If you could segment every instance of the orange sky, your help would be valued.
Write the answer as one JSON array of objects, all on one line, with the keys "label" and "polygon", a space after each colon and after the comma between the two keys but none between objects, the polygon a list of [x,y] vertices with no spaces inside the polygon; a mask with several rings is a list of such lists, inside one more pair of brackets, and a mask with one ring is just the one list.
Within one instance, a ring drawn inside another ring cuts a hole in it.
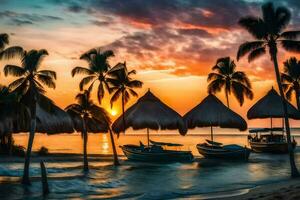
[{"label": "orange sky", "polygon": [[[72,78],[70,72],[74,66],[87,66],[85,62],[79,60],[79,55],[93,47],[101,47],[105,49],[112,49],[116,55],[110,62],[112,66],[119,62],[126,62],[129,69],[136,69],[138,73],[135,78],[144,81],[144,87],[136,91],[141,95],[149,88],[160,98],[182,115],[199,103],[207,94],[207,87],[206,78],[217,58],[228,56],[235,58],[238,45],[247,40],[252,40],[250,35],[237,26],[236,20],[241,16],[258,13],[259,4],[249,1],[237,1],[234,7],[230,7],[230,2],[217,4],[201,1],[187,9],[183,6],[190,5],[170,5],[161,3],[153,4],[147,2],[148,6],[141,6],[141,11],[136,10],[137,2],[127,5],[121,3],[110,6],[108,2],[97,1],[92,6],[82,1],[76,1],[79,7],[63,1],[53,1],[42,4],[34,0],[20,3],[16,0],[4,2],[0,10],[1,21],[0,32],[10,33],[11,45],[20,45],[27,49],[47,49],[50,55],[46,58],[42,66],[57,72],[58,78],[56,82],[57,86],[56,90],[47,90],[47,95],[63,108],[74,101],[75,94],[79,91],[78,86],[81,76]],[[251,79],[254,93],[253,101],[246,100],[241,108],[232,96],[230,100],[231,108],[244,117],[248,109],[273,86],[275,86],[273,67],[267,55],[250,64],[244,59],[237,63],[237,70],[245,71]],[[282,62],[291,56],[295,56],[300,59],[299,55],[279,51],[279,63],[282,68]],[[249,126],[263,126],[267,121],[249,121]],[[7,85],[13,78],[7,78],[1,73],[1,83]],[[8,63],[18,64],[18,60],[0,61],[1,68]],[[108,95],[102,105],[110,111]],[[224,103],[225,96],[223,92],[217,95]],[[120,102],[113,108],[120,114]],[[297,18],[293,18],[291,28],[299,27],[294,22]],[[127,106],[131,105],[137,99],[132,99]],[[172,10],[174,6],[178,6],[176,10]],[[222,5],[222,10],[217,7]],[[298,126],[298,122],[292,123]]]}]

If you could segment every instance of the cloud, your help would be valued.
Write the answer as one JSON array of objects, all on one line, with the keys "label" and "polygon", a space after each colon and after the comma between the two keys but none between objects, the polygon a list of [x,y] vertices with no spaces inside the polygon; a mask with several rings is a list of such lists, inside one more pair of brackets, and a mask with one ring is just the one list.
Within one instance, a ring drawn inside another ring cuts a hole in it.
[{"label": "cloud", "polygon": [[102,27],[103,26],[107,26],[111,23],[107,21],[92,20],[90,20],[90,23],[94,25]]},{"label": "cloud", "polygon": [[62,18],[57,16],[47,15],[33,14],[23,13],[7,10],[0,12],[0,17],[8,20],[13,24],[18,26],[25,25],[29,25],[38,23],[42,22],[61,21],[64,19]]}]

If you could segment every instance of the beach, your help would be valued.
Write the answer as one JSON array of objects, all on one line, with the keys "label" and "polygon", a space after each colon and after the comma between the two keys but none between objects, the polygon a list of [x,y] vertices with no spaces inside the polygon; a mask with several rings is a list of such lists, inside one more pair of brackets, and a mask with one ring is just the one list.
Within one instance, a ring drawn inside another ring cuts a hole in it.
[{"label": "beach", "polygon": [[239,195],[226,198],[222,197],[223,198],[218,198],[216,199],[233,200],[282,200],[280,199],[289,200],[296,200],[300,199],[300,179],[298,178],[294,179],[283,181],[279,183],[266,184],[264,185],[258,186],[249,190],[250,191],[245,194]]}]

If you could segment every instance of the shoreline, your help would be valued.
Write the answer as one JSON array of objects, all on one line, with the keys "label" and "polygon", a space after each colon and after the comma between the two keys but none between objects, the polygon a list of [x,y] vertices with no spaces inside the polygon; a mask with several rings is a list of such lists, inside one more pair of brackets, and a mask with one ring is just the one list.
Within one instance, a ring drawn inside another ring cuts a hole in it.
[{"label": "shoreline", "polygon": [[[31,161],[34,162],[41,162],[39,161],[48,162],[78,162],[82,161],[82,159],[83,155],[79,153],[50,153],[47,155],[37,155],[34,151],[31,157]],[[23,163],[24,161],[25,157],[16,156],[0,155],[0,163]],[[88,157],[90,161],[113,161],[113,155],[111,154],[89,154]],[[125,156],[123,155],[118,155],[119,158],[123,158]]]},{"label": "shoreline", "polygon": [[278,199],[278,200],[282,199],[289,200],[296,200],[300,199],[300,178],[297,178],[293,179],[284,180],[274,183],[268,183],[260,185],[255,186],[251,188],[240,189],[232,191],[217,192],[213,194],[203,194],[203,199],[226,200],[262,200],[274,200]]}]

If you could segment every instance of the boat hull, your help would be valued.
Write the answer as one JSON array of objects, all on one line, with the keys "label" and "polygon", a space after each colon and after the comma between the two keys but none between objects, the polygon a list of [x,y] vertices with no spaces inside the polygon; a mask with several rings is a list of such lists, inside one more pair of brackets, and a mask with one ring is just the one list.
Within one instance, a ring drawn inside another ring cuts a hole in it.
[{"label": "boat hull", "polygon": [[197,144],[197,146],[198,152],[206,158],[220,159],[237,160],[248,160],[251,150],[247,148],[246,147],[238,150],[228,150],[221,148],[213,148],[210,146],[206,146],[202,144]]},{"label": "boat hull", "polygon": [[189,162],[193,161],[193,156],[191,152],[192,151],[182,151],[164,150],[160,152],[152,152],[142,151],[137,147],[136,147],[129,145],[123,145],[125,146],[121,146],[121,148],[128,159],[128,160],[146,162],[160,162],[164,163],[169,162]]},{"label": "boat hull", "polygon": [[[268,153],[283,154],[288,153],[288,146],[287,142],[253,142],[249,141],[251,148],[254,152],[261,153]],[[294,150],[296,146],[296,142],[293,142],[293,148]]]}]

